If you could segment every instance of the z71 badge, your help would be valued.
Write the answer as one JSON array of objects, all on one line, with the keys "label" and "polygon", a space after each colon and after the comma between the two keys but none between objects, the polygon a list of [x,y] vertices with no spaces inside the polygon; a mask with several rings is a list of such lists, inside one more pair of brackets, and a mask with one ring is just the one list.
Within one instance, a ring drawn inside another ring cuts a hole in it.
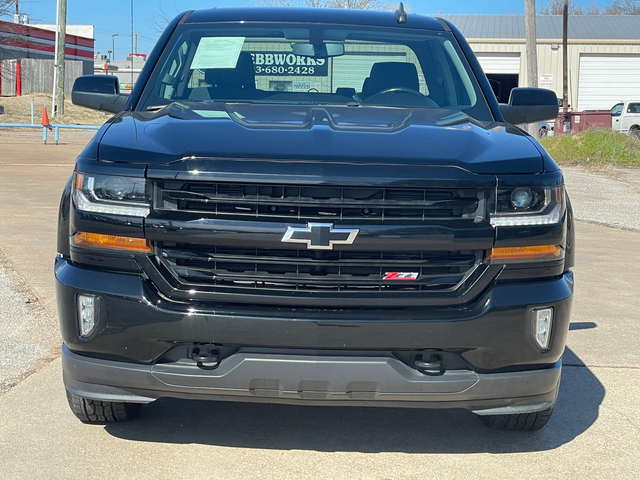
[{"label": "z71 badge", "polygon": [[385,276],[384,276],[383,280],[417,280],[419,273],[417,272],[385,272]]}]

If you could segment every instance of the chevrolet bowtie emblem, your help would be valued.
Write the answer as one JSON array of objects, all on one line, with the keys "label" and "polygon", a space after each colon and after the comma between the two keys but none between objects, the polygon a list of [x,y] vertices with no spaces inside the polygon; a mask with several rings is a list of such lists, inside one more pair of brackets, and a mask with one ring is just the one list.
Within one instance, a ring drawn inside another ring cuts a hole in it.
[{"label": "chevrolet bowtie emblem", "polygon": [[293,227],[289,226],[281,241],[291,243],[305,243],[308,249],[314,249],[331,250],[335,244],[353,244],[359,232],[359,229],[350,229],[334,228],[333,224],[321,223],[308,223],[306,227]]}]

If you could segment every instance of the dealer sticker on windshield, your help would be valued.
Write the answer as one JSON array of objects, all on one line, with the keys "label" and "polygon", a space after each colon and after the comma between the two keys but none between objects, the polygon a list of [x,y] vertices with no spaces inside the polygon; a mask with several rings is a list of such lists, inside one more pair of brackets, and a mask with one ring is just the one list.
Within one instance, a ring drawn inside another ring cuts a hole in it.
[{"label": "dealer sticker on windshield", "polygon": [[236,68],[237,62],[243,46],[245,37],[203,37],[200,40],[190,68],[192,69],[231,69]]}]

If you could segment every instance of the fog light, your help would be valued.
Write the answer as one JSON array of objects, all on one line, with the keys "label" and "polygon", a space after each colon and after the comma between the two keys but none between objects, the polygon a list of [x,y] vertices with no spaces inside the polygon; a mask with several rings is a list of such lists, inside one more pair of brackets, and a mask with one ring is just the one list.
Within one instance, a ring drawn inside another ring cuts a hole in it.
[{"label": "fog light", "polygon": [[547,308],[534,311],[534,337],[539,346],[543,349],[548,348],[553,318],[553,308]]},{"label": "fog light", "polygon": [[87,337],[96,327],[97,322],[98,298],[92,295],[78,295],[78,309],[80,332],[81,336]]}]

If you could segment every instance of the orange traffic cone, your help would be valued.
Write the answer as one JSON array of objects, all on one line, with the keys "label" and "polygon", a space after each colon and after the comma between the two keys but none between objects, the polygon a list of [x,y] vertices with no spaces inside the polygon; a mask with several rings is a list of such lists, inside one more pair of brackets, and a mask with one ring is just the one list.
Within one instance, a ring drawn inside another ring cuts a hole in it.
[{"label": "orange traffic cone", "polygon": [[42,126],[46,128],[51,128],[51,125],[49,121],[46,105],[45,105],[43,109],[42,122]]}]

